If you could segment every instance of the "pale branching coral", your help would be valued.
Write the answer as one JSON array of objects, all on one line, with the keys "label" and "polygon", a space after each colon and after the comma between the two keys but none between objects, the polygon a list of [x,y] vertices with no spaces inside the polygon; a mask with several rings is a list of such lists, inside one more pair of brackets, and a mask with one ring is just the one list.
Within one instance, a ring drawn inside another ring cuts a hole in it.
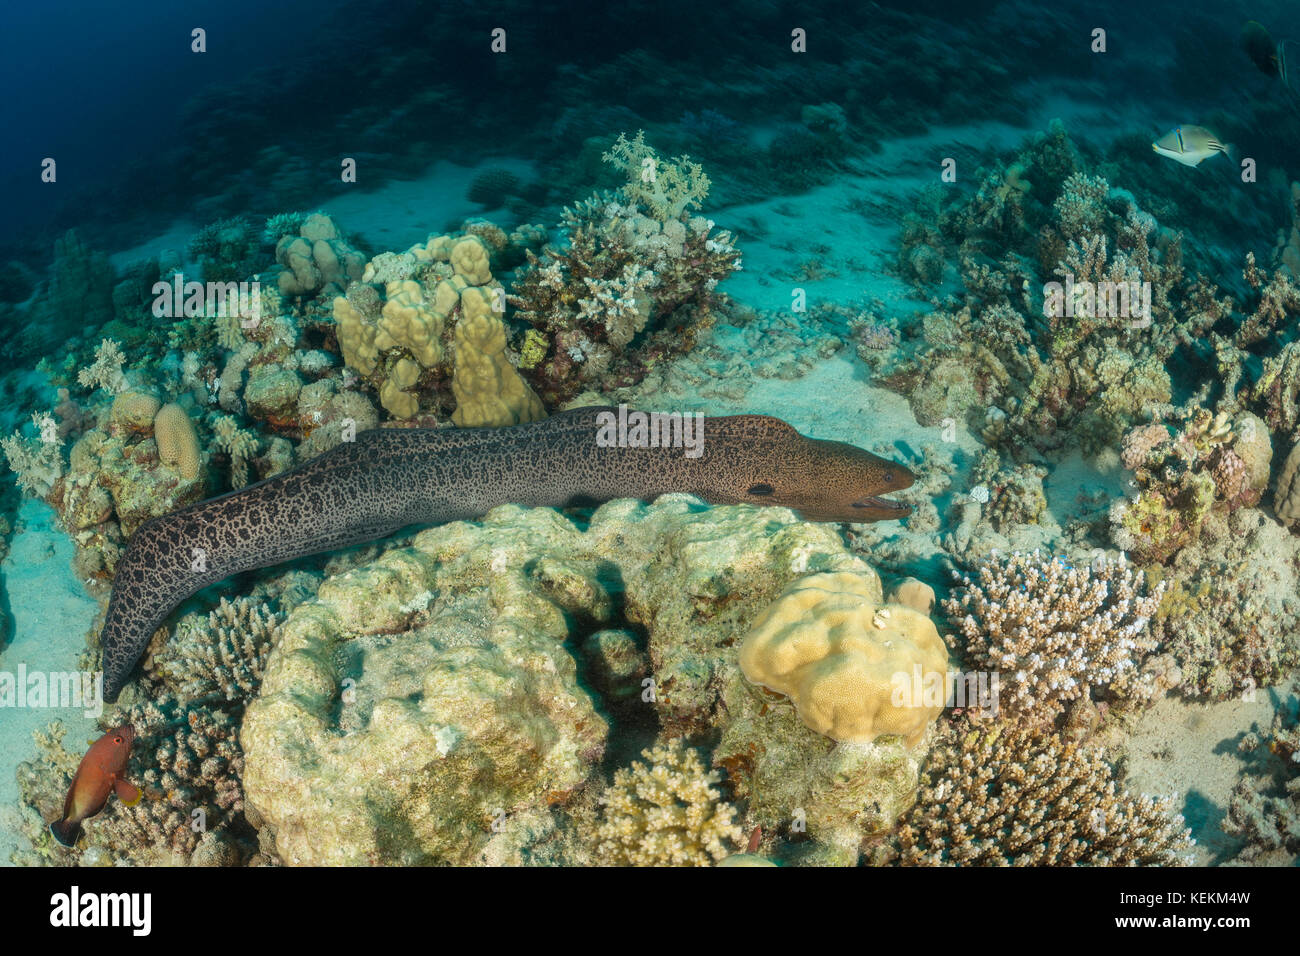
[{"label": "pale branching coral", "polygon": [[48,413],[34,413],[31,419],[37,430],[36,438],[26,438],[18,431],[0,441],[0,449],[4,454],[21,490],[30,495],[43,498],[50,493],[54,485],[63,474],[61,447],[56,423]]},{"label": "pale branching coral", "polygon": [[237,489],[247,485],[249,480],[248,465],[249,459],[257,453],[258,441],[256,434],[241,428],[232,416],[222,415],[216,419],[213,426],[214,432],[213,444],[218,450],[226,452],[230,456],[231,464],[231,487]]},{"label": "pale branching coral", "polygon": [[126,359],[118,342],[106,337],[96,349],[94,364],[78,371],[78,383],[84,387],[92,389],[99,387],[114,395],[124,390],[128,386],[121,368]]},{"label": "pale branching coral", "polygon": [[700,166],[684,155],[671,162],[663,160],[644,140],[644,131],[639,131],[630,141],[621,133],[611,150],[603,154],[602,159],[624,172],[629,177],[623,191],[660,222],[679,219],[688,208],[699,208],[712,185]]},{"label": "pale branching coral", "polygon": [[596,832],[598,858],[607,865],[657,866],[711,865],[723,859],[742,838],[741,828],[733,822],[735,810],[721,798],[716,772],[706,772],[697,752],[678,738],[642,752],[647,764],[635,760],[630,767],[618,770],[611,785],[600,798],[602,813]]},{"label": "pale branching coral", "polygon": [[1063,558],[1045,558],[1036,553],[984,559],[975,577],[961,577],[959,590],[943,604],[961,639],[959,650],[971,666],[1000,673],[999,707],[1013,721],[1051,722],[1074,700],[1126,700],[1150,696],[1150,684],[1140,670],[1141,661],[1156,647],[1147,627],[1164,591],[1162,585],[1143,595],[1142,574],[1117,561],[1102,561],[1091,567],[1071,567]]},{"label": "pale branching coral", "polygon": [[268,653],[278,637],[283,615],[273,612],[266,603],[259,604],[243,596],[230,603],[223,597],[218,607],[203,619],[190,616],[180,622],[172,639],[157,656],[156,667],[165,683],[183,697],[192,699],[217,694],[229,701],[252,697],[258,689]]},{"label": "pale branching coral", "polygon": [[1102,751],[1030,729],[995,725],[988,729],[949,729],[948,738],[933,748],[914,809],[905,817],[897,835],[896,860],[905,865],[1072,866],[1184,865],[1190,862],[1191,836],[1176,811],[1174,798],[1131,794],[1120,784]]}]

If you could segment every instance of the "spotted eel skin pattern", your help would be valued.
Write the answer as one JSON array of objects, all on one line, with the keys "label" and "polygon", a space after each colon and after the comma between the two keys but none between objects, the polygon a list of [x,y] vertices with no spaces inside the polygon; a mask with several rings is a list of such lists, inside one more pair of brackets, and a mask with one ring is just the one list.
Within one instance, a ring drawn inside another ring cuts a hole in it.
[{"label": "spotted eel skin pattern", "polygon": [[690,459],[681,448],[601,447],[597,441],[601,412],[617,414],[618,409],[591,407],[561,413],[539,422],[504,428],[371,430],[285,473],[145,522],[134,532],[117,568],[102,635],[105,700],[115,701],[154,632],[182,600],[233,574],[384,537],[406,527],[474,518],[503,503],[553,507],[597,503],[619,498],[651,499],[668,492],[688,492],[715,504],[751,503],[793,507],[810,520],[866,521],[900,517],[910,508],[866,497],[907,487],[913,480],[907,469],[850,445],[807,438],[779,419],[755,415],[704,418],[702,455]]}]

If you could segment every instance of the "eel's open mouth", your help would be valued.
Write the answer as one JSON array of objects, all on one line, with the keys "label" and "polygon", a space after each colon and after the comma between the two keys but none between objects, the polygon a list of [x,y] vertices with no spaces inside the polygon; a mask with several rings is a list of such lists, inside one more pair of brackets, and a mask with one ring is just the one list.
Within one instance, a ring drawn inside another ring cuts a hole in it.
[{"label": "eel's open mouth", "polygon": [[911,513],[912,506],[886,498],[877,496],[872,496],[852,503],[852,507],[856,509],[869,509],[886,512],[892,512],[900,516]]}]

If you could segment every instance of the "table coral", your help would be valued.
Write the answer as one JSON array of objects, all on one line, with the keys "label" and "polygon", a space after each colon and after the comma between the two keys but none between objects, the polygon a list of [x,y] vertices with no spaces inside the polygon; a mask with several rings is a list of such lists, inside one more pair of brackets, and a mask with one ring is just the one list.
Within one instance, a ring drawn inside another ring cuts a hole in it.
[{"label": "table coral", "polygon": [[954,647],[968,665],[1000,674],[998,710],[1013,721],[1051,725],[1074,699],[1129,702],[1147,699],[1155,691],[1140,666],[1157,644],[1147,628],[1165,590],[1159,584],[1144,595],[1142,573],[1114,560],[1087,567],[1071,567],[1064,559],[1017,552],[1004,557],[989,556],[980,563],[975,576],[960,576],[957,591],[942,604],[960,637]]},{"label": "table coral", "polygon": [[[802,720],[814,730],[839,741],[868,743],[883,735],[900,735],[913,746],[944,707],[947,694],[947,652],[930,618],[904,605],[885,605],[878,576],[843,572],[815,575],[794,581],[755,621],[740,650],[740,666],[747,679],[791,697]],[[934,701],[912,699],[913,684],[934,687]]]},{"label": "table coral", "polygon": [[678,738],[643,751],[644,764],[638,761],[617,771],[613,781],[600,798],[602,813],[595,835],[597,859],[609,866],[705,866],[715,864],[727,856],[744,835],[735,821],[735,809],[721,799],[718,774],[706,771],[698,753]]},{"label": "table coral", "polygon": [[999,725],[975,728],[958,724],[930,754],[915,808],[903,820],[896,838],[896,853],[881,853],[904,865],[1153,866],[1190,864],[1191,834],[1175,810],[1174,798],[1129,794],[1101,751],[1036,730]]}]

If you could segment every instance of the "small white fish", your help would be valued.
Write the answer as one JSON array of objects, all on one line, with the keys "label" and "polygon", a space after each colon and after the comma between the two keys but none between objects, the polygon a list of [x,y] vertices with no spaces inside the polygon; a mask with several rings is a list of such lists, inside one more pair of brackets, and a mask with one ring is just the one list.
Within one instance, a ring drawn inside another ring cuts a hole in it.
[{"label": "small white fish", "polygon": [[1222,153],[1232,159],[1234,150],[1231,144],[1223,144],[1217,135],[1203,127],[1195,126],[1179,126],[1152,143],[1153,151],[1187,166],[1197,166],[1206,159],[1218,153]]}]

